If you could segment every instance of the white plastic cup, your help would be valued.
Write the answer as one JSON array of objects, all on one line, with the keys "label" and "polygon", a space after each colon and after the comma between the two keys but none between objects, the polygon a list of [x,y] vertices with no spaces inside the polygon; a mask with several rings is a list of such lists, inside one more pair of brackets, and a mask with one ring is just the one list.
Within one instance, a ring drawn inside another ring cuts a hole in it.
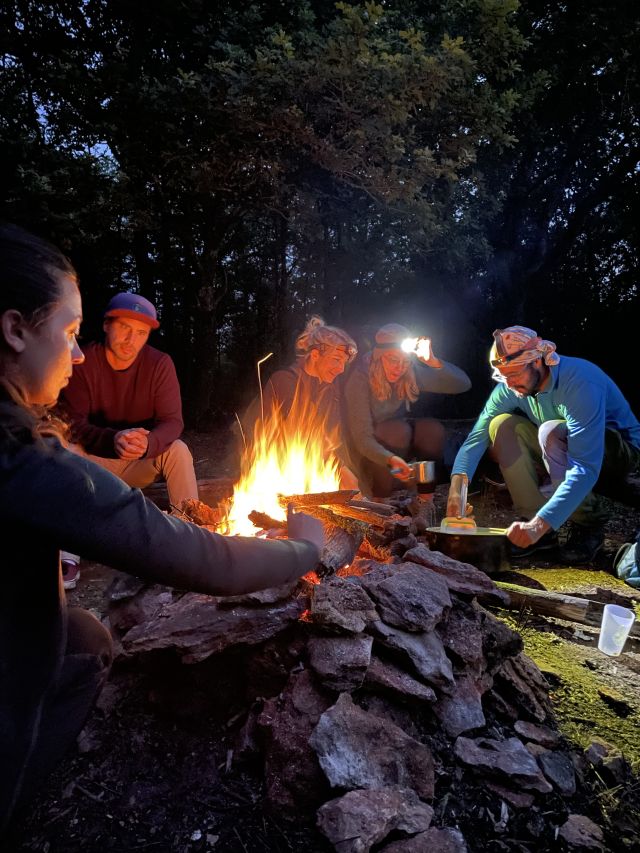
[{"label": "white plastic cup", "polygon": [[609,656],[617,656],[621,654],[635,618],[635,614],[633,610],[612,604],[606,604],[604,608],[598,645],[598,649]]}]

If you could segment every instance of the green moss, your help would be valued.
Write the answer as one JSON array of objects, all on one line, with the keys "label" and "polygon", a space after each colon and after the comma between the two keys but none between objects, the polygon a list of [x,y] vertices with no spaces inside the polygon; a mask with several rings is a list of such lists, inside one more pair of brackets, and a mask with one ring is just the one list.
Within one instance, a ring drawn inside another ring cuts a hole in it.
[{"label": "green moss", "polygon": [[588,660],[592,665],[595,659],[593,648],[580,646],[562,639],[553,634],[518,625],[515,619],[508,618],[511,627],[519,632],[523,638],[525,651],[544,673],[548,673],[551,684],[551,696],[561,732],[572,742],[584,748],[597,736],[619,748],[634,765],[640,762],[640,741],[638,737],[638,726],[640,722],[640,702],[637,697],[624,697],[632,712],[626,717],[619,716],[606,697],[611,697],[613,691],[604,673],[589,668]]}]

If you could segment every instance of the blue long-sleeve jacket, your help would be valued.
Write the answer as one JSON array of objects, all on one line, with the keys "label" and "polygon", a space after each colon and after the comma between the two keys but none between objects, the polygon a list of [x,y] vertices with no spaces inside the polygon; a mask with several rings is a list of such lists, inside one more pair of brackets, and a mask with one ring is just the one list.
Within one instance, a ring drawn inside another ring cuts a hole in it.
[{"label": "blue long-sleeve jacket", "polygon": [[602,465],[605,445],[605,428],[616,429],[628,443],[640,449],[640,425],[619,388],[599,367],[584,359],[562,356],[559,364],[550,368],[551,377],[546,389],[532,397],[519,397],[504,384],[497,384],[473,428],[457,454],[453,467],[453,473],[464,473],[471,479],[489,443],[489,425],[492,419],[500,414],[520,412],[537,426],[550,420],[563,419],[567,422],[569,467],[563,482],[537,514],[555,529],[568,519],[595,485]]}]

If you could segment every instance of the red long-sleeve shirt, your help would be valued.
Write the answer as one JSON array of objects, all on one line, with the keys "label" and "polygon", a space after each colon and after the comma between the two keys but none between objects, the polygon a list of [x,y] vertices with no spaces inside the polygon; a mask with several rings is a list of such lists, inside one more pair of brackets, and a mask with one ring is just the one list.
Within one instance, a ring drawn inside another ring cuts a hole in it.
[{"label": "red long-sleeve shirt", "polygon": [[179,383],[171,357],[146,344],[132,365],[124,370],[116,371],[107,362],[104,344],[95,343],[86,348],[84,363],[74,366],[73,375],[62,396],[62,406],[71,421],[73,440],[79,443],[89,454],[115,459],[114,436],[121,430],[136,427],[143,427],[149,430],[146,458],[153,458],[166,450],[181,434],[184,428]]}]

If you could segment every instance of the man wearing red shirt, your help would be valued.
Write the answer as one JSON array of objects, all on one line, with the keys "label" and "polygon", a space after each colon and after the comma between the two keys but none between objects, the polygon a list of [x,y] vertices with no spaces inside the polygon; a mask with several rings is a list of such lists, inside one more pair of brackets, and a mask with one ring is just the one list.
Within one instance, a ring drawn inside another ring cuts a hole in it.
[{"label": "man wearing red shirt", "polygon": [[[144,488],[159,477],[166,480],[170,504],[178,508],[184,499],[198,499],[197,486],[191,453],[180,437],[184,428],[179,384],[173,362],[168,355],[148,345],[149,332],[159,327],[155,306],[144,297],[133,293],[118,293],[110,301],[104,315],[105,342],[92,344],[85,350],[85,362],[74,367],[73,375],[62,396],[62,405],[71,423],[73,439],[91,459],[119,477],[132,487]],[[65,587],[74,588],[77,575],[77,566],[66,566]]]}]

